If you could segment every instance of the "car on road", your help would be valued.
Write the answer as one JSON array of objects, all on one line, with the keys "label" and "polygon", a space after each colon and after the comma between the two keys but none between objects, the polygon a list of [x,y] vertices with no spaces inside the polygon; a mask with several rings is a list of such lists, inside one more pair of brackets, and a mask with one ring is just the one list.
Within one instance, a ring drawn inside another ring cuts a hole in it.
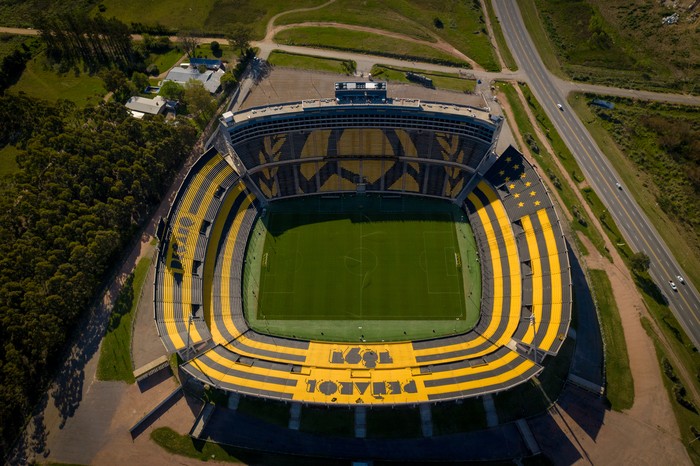
[{"label": "car on road", "polygon": [[622,185],[618,182],[615,183],[617,188],[620,190],[622,190]]},{"label": "car on road", "polygon": [[677,280],[682,284],[686,283],[685,282],[684,279],[681,275],[677,275]]},{"label": "car on road", "polygon": [[678,291],[676,284],[671,280],[669,280],[670,287],[671,287],[673,291]]},{"label": "car on road", "polygon": [[557,106],[559,110],[563,111],[563,106],[559,103],[557,103]]}]

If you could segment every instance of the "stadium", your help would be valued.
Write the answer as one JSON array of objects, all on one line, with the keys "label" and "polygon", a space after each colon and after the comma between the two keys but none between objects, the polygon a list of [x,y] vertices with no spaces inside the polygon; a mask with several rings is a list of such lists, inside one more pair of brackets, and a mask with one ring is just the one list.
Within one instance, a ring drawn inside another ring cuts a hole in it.
[{"label": "stadium", "polygon": [[502,120],[481,109],[455,104],[390,97],[385,82],[336,82],[335,97],[254,107],[222,115],[217,142],[192,166],[158,232],[160,242],[154,286],[154,318],[165,349],[182,357],[181,371],[199,384],[232,393],[291,402],[345,406],[433,403],[502,392],[532,379],[561,348],[571,320],[571,280],[566,242],[550,196],[532,165],[512,146],[497,155],[495,151]]}]

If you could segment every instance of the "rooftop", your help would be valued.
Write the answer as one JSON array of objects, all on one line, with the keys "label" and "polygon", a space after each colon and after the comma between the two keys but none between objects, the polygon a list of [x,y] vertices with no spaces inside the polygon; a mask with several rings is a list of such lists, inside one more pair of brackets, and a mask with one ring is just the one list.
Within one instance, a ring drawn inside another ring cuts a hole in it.
[{"label": "rooftop", "polygon": [[[166,107],[166,99],[160,96],[157,96],[152,99],[138,96],[132,96],[124,106],[131,111],[133,116],[141,117],[145,114],[150,114],[155,115],[164,111]],[[134,114],[140,112],[140,116]]]},{"label": "rooftop", "polygon": [[200,73],[197,68],[191,68],[184,69],[177,67],[171,70],[164,79],[164,81],[173,81],[184,86],[190,79],[195,79],[202,82],[205,88],[211,93],[215,93],[220,86],[220,79],[225,72],[219,69],[215,71],[211,70],[208,70],[203,73]]}]

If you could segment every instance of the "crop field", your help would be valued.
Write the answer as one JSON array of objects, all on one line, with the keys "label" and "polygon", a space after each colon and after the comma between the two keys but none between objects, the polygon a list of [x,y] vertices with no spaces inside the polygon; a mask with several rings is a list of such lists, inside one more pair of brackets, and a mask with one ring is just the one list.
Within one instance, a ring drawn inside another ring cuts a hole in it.
[{"label": "crop field", "polygon": [[247,310],[249,319],[266,326],[275,320],[281,326],[290,325],[283,332],[315,339],[407,339],[436,336],[438,323],[441,333],[453,333],[457,324],[461,331],[474,325],[478,319],[480,290],[480,273],[473,242],[464,213],[451,203],[424,199],[390,199],[368,196],[350,198],[298,200],[273,203],[256,228],[252,237],[265,230],[261,257],[259,245],[248,246],[247,263],[259,263],[259,274],[247,270],[245,274],[253,288],[254,304]]}]

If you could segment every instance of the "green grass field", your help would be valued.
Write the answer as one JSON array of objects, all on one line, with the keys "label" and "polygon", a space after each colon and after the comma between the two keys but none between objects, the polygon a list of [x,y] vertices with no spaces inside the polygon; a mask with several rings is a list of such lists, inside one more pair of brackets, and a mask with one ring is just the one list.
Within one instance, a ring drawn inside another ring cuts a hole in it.
[{"label": "green grass field", "polygon": [[476,87],[476,80],[462,78],[456,73],[427,72],[422,70],[410,68],[394,67],[386,65],[374,65],[371,70],[372,75],[377,79],[407,83],[412,83],[406,76],[406,72],[410,71],[419,74],[426,76],[432,80],[433,84],[436,89],[444,89],[467,93],[473,93]]},{"label": "green grass field", "polygon": [[385,56],[403,58],[411,60],[441,63],[453,66],[469,67],[468,63],[445,52],[421,43],[416,43],[377,34],[331,27],[300,27],[284,30],[275,35],[275,41],[281,44],[327,48]]},{"label": "green grass field", "polygon": [[103,86],[103,81],[98,77],[81,72],[77,75],[72,71],[65,74],[59,74],[51,68],[47,66],[45,56],[40,54],[27,62],[26,68],[18,82],[9,88],[8,92],[15,94],[23,92],[31,97],[55,101],[59,99],[66,99],[74,102],[79,106],[94,105],[101,101],[106,92]]},{"label": "green grass field", "polygon": [[[580,0],[575,2],[560,0],[518,0],[525,23],[546,65],[555,73],[567,75],[576,80],[628,88],[639,88],[698,94],[698,60],[700,56],[698,41],[697,13],[682,7],[675,8],[664,2],[632,2],[625,0]],[[680,15],[678,23],[671,26],[663,25],[661,19],[677,11]]]},{"label": "green grass field", "polygon": [[255,228],[247,255],[245,288],[253,295],[247,297],[247,317],[252,326],[262,332],[280,333],[319,340],[408,340],[466,331],[478,321],[480,294],[480,273],[472,237],[464,213],[451,203],[424,199],[383,199],[372,195],[331,199],[294,200],[274,203]]},{"label": "green grass field", "polygon": [[342,67],[343,61],[341,60],[305,55],[293,54],[278,50],[273,50],[268,59],[268,62],[275,66],[302,69],[315,70],[329,72],[340,74],[346,74]]},{"label": "green grass field", "polygon": [[435,37],[439,37],[449,43],[489,71],[501,70],[486,31],[483,14],[479,2],[449,2],[430,0],[392,0],[359,2],[350,0],[338,0],[320,9],[283,15],[277,20],[275,24],[296,24],[311,21],[332,22],[376,28],[406,35],[422,40],[435,41]]},{"label": "green grass field", "polygon": [[118,380],[134,384],[133,369],[131,354],[132,324],[145,280],[152,261],[150,257],[144,257],[138,263],[134,271],[128,278],[113,308],[108,328],[101,345],[97,374],[98,380]]}]

